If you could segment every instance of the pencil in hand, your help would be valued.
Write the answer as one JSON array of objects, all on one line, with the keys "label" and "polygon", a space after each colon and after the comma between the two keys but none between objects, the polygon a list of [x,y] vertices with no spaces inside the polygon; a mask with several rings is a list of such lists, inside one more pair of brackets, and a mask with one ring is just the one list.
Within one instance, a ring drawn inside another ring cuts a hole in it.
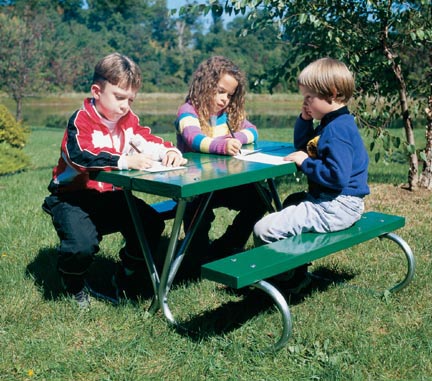
[{"label": "pencil in hand", "polygon": [[[231,127],[228,121],[226,123],[230,132],[231,135],[235,140],[236,138],[234,134],[234,132]],[[241,149],[239,149],[239,154],[242,154]]]},{"label": "pencil in hand", "polygon": [[141,153],[141,151],[131,140],[129,143],[134,150],[138,153]]}]

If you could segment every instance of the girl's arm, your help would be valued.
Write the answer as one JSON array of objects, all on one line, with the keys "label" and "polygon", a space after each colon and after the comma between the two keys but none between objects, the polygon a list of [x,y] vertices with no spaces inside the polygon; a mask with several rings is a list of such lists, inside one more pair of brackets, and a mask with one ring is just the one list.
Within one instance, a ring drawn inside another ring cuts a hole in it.
[{"label": "girl's arm", "polygon": [[[184,146],[184,150],[197,152],[221,154],[228,155],[227,145],[228,141],[233,138],[229,130],[225,113],[217,117],[216,126],[212,126],[212,136],[207,135],[202,129],[196,112],[190,104],[186,104],[180,107],[176,123],[176,127],[177,133],[180,137]],[[235,132],[234,137],[243,144],[247,144],[256,140],[258,135],[256,127],[250,121],[245,120],[240,131]]]}]

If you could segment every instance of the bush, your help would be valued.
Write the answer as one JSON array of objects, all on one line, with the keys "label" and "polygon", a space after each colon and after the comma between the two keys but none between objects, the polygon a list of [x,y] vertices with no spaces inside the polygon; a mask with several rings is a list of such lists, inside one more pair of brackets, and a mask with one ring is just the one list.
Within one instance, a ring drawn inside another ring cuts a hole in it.
[{"label": "bush", "polygon": [[67,125],[68,119],[67,117],[59,115],[50,115],[46,118],[45,125],[46,127],[51,128],[65,129]]},{"label": "bush", "polygon": [[0,143],[0,175],[10,174],[21,171],[28,167],[31,163],[30,159],[26,156],[24,152],[20,149],[13,147],[7,143],[3,142],[4,143]]},{"label": "bush", "polygon": [[6,107],[6,106],[0,104],[0,175],[16,172],[22,170],[30,164],[30,160],[24,153],[22,150],[26,144],[29,133],[29,130],[22,125],[22,123],[16,121],[15,119]]},{"label": "bush", "polygon": [[13,147],[22,149],[25,145],[29,134],[29,130],[22,125],[22,123],[16,121],[10,112],[5,106],[0,104],[0,143],[6,142]]}]

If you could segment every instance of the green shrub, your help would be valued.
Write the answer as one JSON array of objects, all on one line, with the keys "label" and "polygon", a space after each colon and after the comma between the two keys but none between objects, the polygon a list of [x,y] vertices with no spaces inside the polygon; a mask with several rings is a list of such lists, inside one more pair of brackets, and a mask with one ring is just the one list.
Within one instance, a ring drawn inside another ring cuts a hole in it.
[{"label": "green shrub", "polygon": [[21,149],[25,146],[29,134],[29,130],[20,122],[16,121],[8,109],[4,105],[0,104],[0,143],[7,142],[10,146]]},{"label": "green shrub", "polygon": [[67,117],[59,115],[48,115],[45,121],[45,126],[49,128],[52,128],[65,129],[67,125],[68,119]]},{"label": "green shrub", "polygon": [[26,156],[23,150],[13,147],[6,142],[2,142],[0,145],[0,175],[4,175],[21,171],[27,168],[31,163],[30,159]]},{"label": "green shrub", "polygon": [[26,168],[30,164],[30,160],[22,150],[26,144],[29,133],[29,130],[22,125],[22,123],[16,121],[15,119],[6,107],[6,106],[0,104],[0,175],[17,172]]}]

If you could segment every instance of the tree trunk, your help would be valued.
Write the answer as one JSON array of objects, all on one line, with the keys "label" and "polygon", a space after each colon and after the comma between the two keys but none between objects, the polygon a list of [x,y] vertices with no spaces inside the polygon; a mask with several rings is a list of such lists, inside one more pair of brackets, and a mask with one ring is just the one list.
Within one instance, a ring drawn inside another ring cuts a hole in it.
[{"label": "tree trunk", "polygon": [[[398,82],[399,100],[405,133],[406,139],[409,146],[415,147],[415,140],[413,130],[412,121],[410,115],[408,106],[406,86],[402,71],[401,66],[396,60],[396,56],[391,51],[387,44],[388,32],[388,25],[384,31],[382,40],[384,53],[387,58],[392,64],[392,68]],[[408,187],[409,190],[415,190],[418,186],[419,182],[418,169],[418,158],[415,149],[414,152],[409,155]]]},{"label": "tree trunk", "polygon": [[[407,141],[408,145],[415,147],[415,141],[412,122],[409,112],[407,102],[407,98],[405,85],[401,72],[401,81],[400,83],[401,87],[399,91],[400,103],[402,114],[404,128]],[[418,159],[416,151],[415,151],[409,155],[408,187],[409,190],[414,190],[418,187],[419,183],[418,168]]]},{"label": "tree trunk", "polygon": [[13,95],[13,97],[16,103],[16,121],[18,121],[18,122],[22,121],[22,97],[18,97],[20,96]]},{"label": "tree trunk", "polygon": [[[419,186],[428,190],[432,190],[432,93],[428,99],[428,106],[425,111],[427,120],[426,131],[425,136],[426,136],[425,159],[423,165],[423,170],[419,182]],[[432,85],[431,87],[431,93],[432,91]]]},{"label": "tree trunk", "polygon": [[185,51],[184,36],[186,25],[186,23],[182,20],[177,20],[176,22],[176,26],[178,34],[178,47],[179,51],[183,53]]}]

